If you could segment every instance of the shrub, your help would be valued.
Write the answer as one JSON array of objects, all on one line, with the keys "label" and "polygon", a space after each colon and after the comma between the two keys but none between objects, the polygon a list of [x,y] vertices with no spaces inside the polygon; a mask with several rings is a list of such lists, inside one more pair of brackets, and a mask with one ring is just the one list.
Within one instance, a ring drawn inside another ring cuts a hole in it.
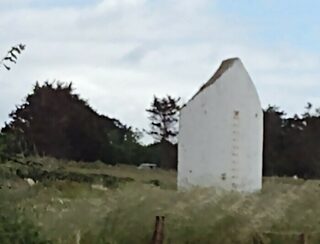
[{"label": "shrub", "polygon": [[[9,202],[10,201],[1,201],[0,204],[0,243],[4,244],[19,243],[29,243],[38,244],[51,243],[47,240],[46,240],[40,236],[39,228],[34,225],[31,221],[26,218],[23,213],[19,213],[18,211],[13,209]],[[4,194],[0,194],[1,199],[4,199]]]}]

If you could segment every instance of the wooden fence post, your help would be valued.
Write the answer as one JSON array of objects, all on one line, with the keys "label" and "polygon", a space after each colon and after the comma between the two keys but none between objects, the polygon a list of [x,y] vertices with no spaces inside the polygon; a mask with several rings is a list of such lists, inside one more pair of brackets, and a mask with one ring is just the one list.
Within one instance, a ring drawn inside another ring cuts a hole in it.
[{"label": "wooden fence post", "polygon": [[299,236],[299,244],[307,244],[307,236],[303,233],[302,232]]},{"label": "wooden fence post", "polygon": [[163,216],[156,216],[155,226],[151,244],[163,244],[164,236],[164,225],[165,217]]}]

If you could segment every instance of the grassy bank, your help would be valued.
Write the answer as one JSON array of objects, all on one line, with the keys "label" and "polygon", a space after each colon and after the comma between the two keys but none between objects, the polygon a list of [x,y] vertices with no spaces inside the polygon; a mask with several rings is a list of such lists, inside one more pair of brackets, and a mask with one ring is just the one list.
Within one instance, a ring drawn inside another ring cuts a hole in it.
[{"label": "grassy bank", "polygon": [[[22,238],[30,237],[40,242],[67,243],[150,243],[156,215],[166,215],[165,232],[165,243],[298,243],[299,234],[303,232],[309,235],[309,243],[320,243],[320,223],[319,219],[320,213],[320,190],[319,181],[312,181],[294,180],[286,178],[273,178],[265,179],[263,190],[259,193],[248,195],[243,195],[233,192],[227,192],[217,189],[194,189],[188,192],[177,192],[175,185],[176,176],[174,172],[169,172],[161,170],[139,170],[134,167],[126,166],[118,166],[110,167],[100,163],[89,164],[57,161],[52,159],[33,159],[41,169],[46,171],[50,175],[52,171],[67,176],[62,180],[56,180],[44,178],[33,186],[29,186],[27,182],[16,175],[17,169],[23,170],[29,166],[12,163],[1,164],[1,188],[0,192],[1,204],[1,211],[7,215],[0,219],[0,236],[8,236],[11,232]],[[106,186],[101,179],[108,176],[115,180],[118,184]],[[4,230],[5,222],[10,220],[14,222],[14,227]],[[68,178],[70,174],[79,177],[86,176],[85,181],[75,180]],[[120,181],[116,179],[132,179],[127,181]]]}]

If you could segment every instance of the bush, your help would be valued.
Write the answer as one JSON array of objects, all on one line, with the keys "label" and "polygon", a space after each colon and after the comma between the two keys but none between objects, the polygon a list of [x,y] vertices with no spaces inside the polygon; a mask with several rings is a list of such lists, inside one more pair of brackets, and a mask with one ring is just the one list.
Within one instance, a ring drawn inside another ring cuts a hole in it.
[{"label": "bush", "polygon": [[0,203],[0,244],[23,243],[42,244],[47,243],[51,243],[47,240],[46,240],[40,236],[39,228],[37,227],[21,213],[13,209],[9,201],[2,201],[6,197],[2,194],[0,194],[2,200]]}]

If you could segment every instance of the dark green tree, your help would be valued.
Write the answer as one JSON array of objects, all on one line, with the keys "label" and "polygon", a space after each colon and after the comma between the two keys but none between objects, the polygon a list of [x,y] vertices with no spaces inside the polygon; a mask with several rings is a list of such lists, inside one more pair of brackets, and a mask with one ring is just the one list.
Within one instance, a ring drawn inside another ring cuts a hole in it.
[{"label": "dark green tree", "polygon": [[[17,62],[18,56],[23,52],[21,51],[25,50],[25,45],[23,44],[18,44],[18,45],[11,47],[11,48],[7,53],[0,61],[0,68],[5,68],[6,70],[10,70],[11,68],[11,64],[15,64]],[[12,140],[13,135],[9,136],[7,136],[2,133],[0,133],[0,162],[4,161],[4,160],[8,159],[11,148],[8,145]],[[12,142],[11,145],[12,147]]]},{"label": "dark green tree", "polygon": [[[159,98],[155,96],[151,104],[150,108],[146,110],[149,114],[150,124],[150,129],[148,132],[155,140],[156,144],[159,144],[160,149],[156,150],[160,153],[160,167],[165,168],[177,168],[177,147],[174,143],[176,142],[176,138],[178,134],[178,126],[179,112],[181,108],[180,103],[179,105],[180,98],[174,98],[168,95],[163,98]],[[153,148],[158,148],[155,144]]]},{"label": "dark green tree", "polygon": [[284,117],[285,113],[275,106],[270,106],[264,111],[264,122],[263,155],[263,174],[268,176],[273,175],[277,172],[279,172],[279,167],[281,167],[281,152],[283,152],[285,146],[283,142],[283,128],[285,121]]},{"label": "dark green tree", "polygon": [[72,83],[65,84],[60,82],[54,83],[45,82],[42,86],[36,83],[31,94],[27,96],[25,102],[17,107],[10,115],[11,121],[1,132],[10,135],[15,135],[15,148],[29,154],[35,154],[51,156],[59,158],[88,161],[101,160],[108,163],[117,163],[118,155],[118,148],[124,145],[130,140],[134,143],[139,144],[132,139],[132,129],[122,124],[117,120],[99,114],[90,107],[87,102],[74,93]]},{"label": "dark green tree", "polygon": [[308,178],[315,178],[320,177],[320,117],[318,112],[314,113],[312,111],[312,104],[309,102],[305,108],[307,110],[300,116],[296,115],[292,118],[288,118],[285,128],[285,142],[287,146],[283,154],[287,161],[291,171],[293,170],[295,174],[301,177]]},{"label": "dark green tree", "polygon": [[264,175],[270,176],[274,175],[283,176],[288,176],[297,175],[304,178],[320,178],[320,172],[320,114],[317,108],[315,113],[312,113],[312,104],[308,103],[306,107],[306,111],[301,115],[296,115],[284,118],[285,113],[278,108],[270,105],[264,112],[264,142],[263,155]]},{"label": "dark green tree", "polygon": [[179,113],[181,107],[179,104],[180,98],[174,98],[168,95],[163,98],[157,98],[155,95],[150,107],[150,108],[146,110],[149,114],[150,126],[150,131],[147,133],[154,137],[155,141],[159,142],[164,141],[170,141],[175,140],[178,134],[178,130],[177,126]]}]

